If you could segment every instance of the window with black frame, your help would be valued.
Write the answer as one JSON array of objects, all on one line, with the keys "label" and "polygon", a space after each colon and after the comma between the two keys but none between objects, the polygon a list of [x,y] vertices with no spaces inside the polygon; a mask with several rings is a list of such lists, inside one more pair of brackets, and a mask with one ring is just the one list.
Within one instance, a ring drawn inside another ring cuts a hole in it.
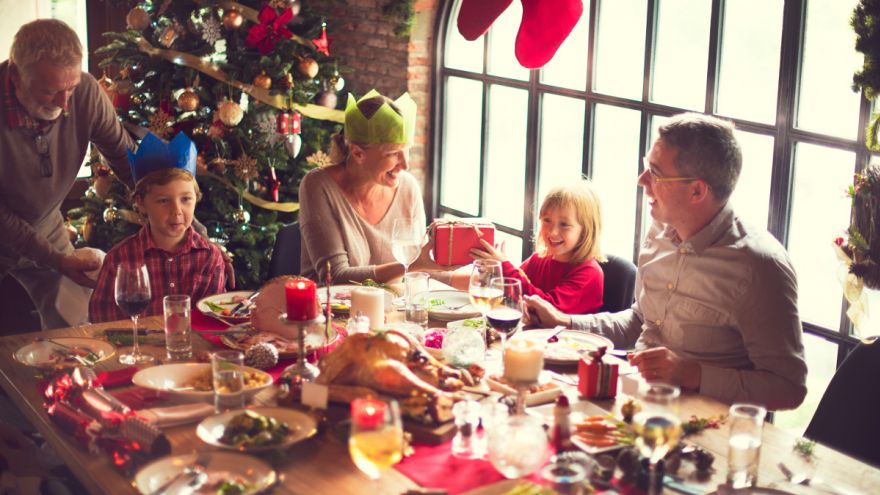
[{"label": "window with black frame", "polygon": [[853,73],[863,64],[849,20],[857,0],[735,0],[585,0],[583,17],[550,63],[538,70],[528,71],[517,64],[512,48],[522,13],[520,2],[513,2],[486,35],[470,43],[457,32],[456,21],[460,0],[444,2],[439,23],[435,135],[434,206],[437,217],[486,217],[495,223],[513,261],[532,253],[536,211],[544,194],[554,185],[583,175],[591,178],[600,194],[604,217],[603,251],[633,259],[651,219],[636,180],[657,128],[668,116],[688,110],[729,118],[737,124],[744,156],[743,172],[732,200],[735,210],[750,223],[767,227],[787,248],[798,272],[800,306],[809,371],[807,399],[798,410],[776,414],[776,424],[796,430],[805,428],[835,368],[854,343],[839,280],[839,268],[831,244],[849,225],[850,201],[846,194],[855,174],[872,158],[864,144],[864,128],[871,110],[868,100],[851,89]]}]

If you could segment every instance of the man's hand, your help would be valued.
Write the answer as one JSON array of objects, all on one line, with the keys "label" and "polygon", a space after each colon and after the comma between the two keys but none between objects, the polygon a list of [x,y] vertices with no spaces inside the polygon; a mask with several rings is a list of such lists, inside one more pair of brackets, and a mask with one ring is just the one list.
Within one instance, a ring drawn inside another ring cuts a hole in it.
[{"label": "man's hand", "polygon": [[92,288],[96,287],[96,282],[86,275],[87,272],[99,269],[101,265],[100,261],[93,259],[87,259],[76,257],[73,253],[64,255],[61,259],[58,271],[63,275],[69,278],[78,284],[85,287]]},{"label": "man's hand", "polygon": [[567,328],[571,328],[571,317],[560,311],[549,302],[537,296],[526,295],[523,297],[528,308],[529,321],[536,319],[542,326],[549,327],[554,327],[561,324]]},{"label": "man's hand", "polygon": [[656,347],[644,351],[636,352],[630,355],[629,360],[632,365],[638,367],[640,373],[647,381],[659,381],[674,384],[689,390],[699,390],[701,378],[701,368],[698,362],[684,359],[665,347]]}]

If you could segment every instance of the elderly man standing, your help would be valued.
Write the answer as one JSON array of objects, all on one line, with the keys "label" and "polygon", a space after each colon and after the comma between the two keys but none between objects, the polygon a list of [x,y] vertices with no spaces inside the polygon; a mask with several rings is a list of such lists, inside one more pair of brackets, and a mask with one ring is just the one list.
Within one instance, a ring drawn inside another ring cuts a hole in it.
[{"label": "elderly man standing", "polygon": [[92,76],[81,71],[82,47],[75,32],[60,20],[40,19],[22,26],[15,36],[8,61],[0,63],[0,82],[3,86],[2,110],[4,115],[0,123],[0,233],[0,278],[8,274],[17,279],[30,295],[40,313],[43,329],[78,323],[66,321],[58,312],[56,301],[59,285],[64,276],[83,286],[95,286],[84,273],[99,268],[98,262],[75,257],[59,208],[74,183],[90,142],[106,157],[119,178],[131,185],[126,150],[134,145],[117,118],[112,104]]},{"label": "elderly man standing", "polygon": [[528,304],[543,324],[561,324],[607,336],[619,347],[636,347],[630,360],[647,380],[668,382],[728,402],[753,402],[775,409],[796,408],[805,396],[806,365],[803,356],[802,329],[798,314],[796,275],[784,247],[765,230],[757,230],[742,222],[727,203],[741,171],[742,157],[731,123],[700,114],[681,114],[664,124],[645,161],[638,183],[644,188],[654,222],[640,250],[635,304],[629,309],[615,314],[564,315],[538,298],[529,298]]}]

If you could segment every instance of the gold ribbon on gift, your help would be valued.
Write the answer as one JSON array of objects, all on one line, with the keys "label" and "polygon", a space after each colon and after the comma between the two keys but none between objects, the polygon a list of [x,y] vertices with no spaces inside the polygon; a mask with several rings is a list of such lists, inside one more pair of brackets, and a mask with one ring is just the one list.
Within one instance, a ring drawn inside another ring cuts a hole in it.
[{"label": "gold ribbon on gift", "polygon": [[[290,202],[278,203],[260,198],[247,191],[240,192],[243,199],[256,206],[269,210],[289,213],[298,211],[300,205],[295,202]],[[239,192],[235,185],[226,179],[211,172],[204,171],[198,174],[209,176],[218,181],[233,191]]]},{"label": "gold ribbon on gift", "polygon": [[197,70],[213,78],[237,88],[248,94],[261,102],[282,110],[294,110],[309,118],[344,123],[344,112],[313,104],[300,105],[292,102],[284,95],[271,93],[266,89],[256,87],[251,84],[246,84],[231,78],[214,63],[188,53],[173,50],[156,48],[143,38],[138,38],[137,45],[141,51],[151,56],[163,58],[175,64]]},{"label": "gold ribbon on gift", "polygon": [[452,230],[454,226],[466,226],[472,228],[475,232],[478,238],[483,238],[483,233],[474,222],[470,221],[453,219],[454,220],[446,219],[438,219],[433,222],[432,226],[436,232],[437,226],[448,226],[450,230],[447,245],[447,266],[452,266],[453,235]]}]

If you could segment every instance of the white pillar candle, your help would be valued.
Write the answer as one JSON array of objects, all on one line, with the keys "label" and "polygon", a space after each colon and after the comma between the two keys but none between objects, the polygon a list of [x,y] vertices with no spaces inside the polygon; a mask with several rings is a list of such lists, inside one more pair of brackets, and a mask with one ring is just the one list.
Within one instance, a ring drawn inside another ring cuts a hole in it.
[{"label": "white pillar candle", "polygon": [[505,379],[511,382],[537,382],[539,375],[543,368],[544,360],[544,351],[543,347],[540,343],[529,339],[521,338],[509,340],[505,345],[503,352],[503,357],[504,375]]},{"label": "white pillar candle", "polygon": [[385,322],[385,290],[373,287],[359,287],[352,290],[351,299],[350,317],[355,316],[360,312],[370,320],[370,328],[375,330],[384,326]]}]

